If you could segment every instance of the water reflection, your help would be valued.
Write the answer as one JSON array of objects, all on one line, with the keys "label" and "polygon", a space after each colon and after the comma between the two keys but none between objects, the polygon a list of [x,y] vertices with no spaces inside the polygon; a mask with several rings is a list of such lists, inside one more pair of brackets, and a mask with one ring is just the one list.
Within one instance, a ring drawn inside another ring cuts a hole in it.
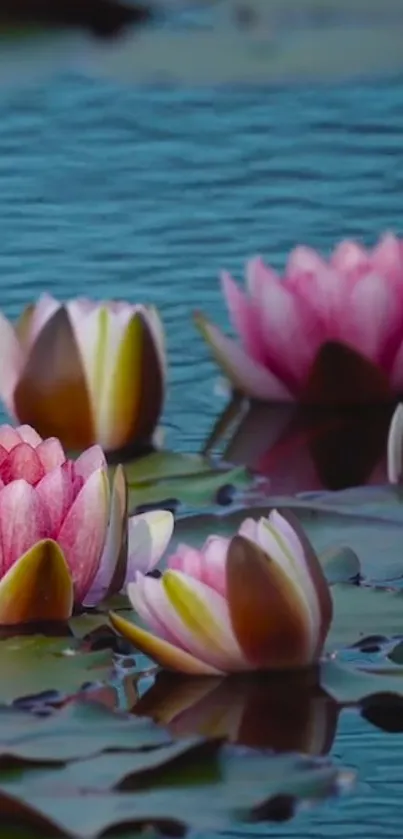
[{"label": "water reflection", "polygon": [[387,482],[386,458],[387,434],[394,406],[388,403],[356,408],[313,407],[301,405],[249,403],[236,395],[226,407],[216,422],[202,451],[207,454],[220,445],[224,459],[235,464],[242,464],[269,478],[271,494],[292,494],[297,492],[321,489],[338,490],[366,484],[383,484]]},{"label": "water reflection", "polygon": [[184,737],[195,734],[211,737],[223,737],[235,744],[258,748],[268,748],[278,752],[290,752],[295,751],[314,756],[327,754],[332,746],[337,726],[339,709],[335,702],[320,688],[315,672],[278,675],[263,674],[251,677],[199,678],[181,677],[164,672],[157,675],[153,685],[138,701],[132,712],[139,716],[149,716],[157,722],[168,726],[175,736]]}]

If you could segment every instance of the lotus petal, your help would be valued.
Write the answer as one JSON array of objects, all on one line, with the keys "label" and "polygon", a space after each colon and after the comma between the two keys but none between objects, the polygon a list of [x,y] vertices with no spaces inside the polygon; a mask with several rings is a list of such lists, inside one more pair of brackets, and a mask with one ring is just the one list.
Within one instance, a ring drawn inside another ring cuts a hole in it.
[{"label": "lotus petal", "polygon": [[96,605],[111,594],[120,591],[124,584],[126,572],[128,547],[127,530],[127,511],[128,497],[126,476],[123,468],[120,464],[115,471],[113,482],[110,507],[110,515],[106,539],[97,574],[85,599],[84,605],[90,607]]},{"label": "lotus petal", "polygon": [[12,325],[0,311],[0,395],[10,414],[14,415],[14,392],[24,364],[24,357],[22,348]]},{"label": "lotus petal", "polygon": [[59,440],[55,437],[51,437],[42,441],[37,447],[36,451],[46,472],[63,465],[67,459],[63,448]]},{"label": "lotus petal", "polygon": [[23,479],[19,479],[3,487],[0,492],[0,577],[27,551],[36,543],[48,535],[48,523],[45,510],[35,489]]},{"label": "lotus petal", "polygon": [[16,446],[21,443],[21,438],[17,430],[10,425],[6,424],[0,424],[0,445],[9,452]]},{"label": "lotus petal", "polygon": [[41,460],[36,450],[26,442],[21,442],[13,448],[12,448],[7,457],[3,462],[1,466],[1,473],[4,483],[8,483],[14,480],[23,479],[32,485],[37,484],[41,479],[45,473]]},{"label": "lotus petal", "polygon": [[115,630],[122,635],[139,650],[150,657],[163,667],[191,675],[219,675],[220,671],[185,651],[153,635],[147,631],[131,623],[114,612],[109,614],[111,623]]},{"label": "lotus petal", "polygon": [[105,456],[101,446],[97,445],[93,445],[78,457],[74,464],[74,468],[75,474],[81,477],[85,482],[93,472],[101,468],[105,469],[107,468],[107,464]]},{"label": "lotus petal", "polygon": [[193,654],[221,670],[230,672],[247,669],[247,665],[232,630],[227,602],[222,596],[205,584],[177,571],[166,571],[160,581],[157,581],[166,594],[172,611],[161,598],[160,615],[164,621],[167,613],[167,624],[177,637],[181,645],[186,648]]},{"label": "lotus petal", "polygon": [[240,535],[233,537],[229,547],[227,562],[227,588],[229,608],[232,625],[239,644],[250,664],[251,669],[276,669],[293,668],[307,665],[311,660],[311,634],[305,604],[297,588],[277,563],[268,560],[266,555],[257,545]]},{"label": "lotus petal", "polygon": [[29,425],[25,424],[26,425],[20,425],[16,430],[19,436],[21,441],[29,444],[33,448],[37,449],[42,442],[42,439],[35,429]]},{"label": "lotus petal", "polygon": [[46,539],[34,545],[15,562],[0,582],[0,625],[12,625],[42,621],[65,621],[71,616],[73,605],[73,586],[67,565],[62,552],[56,542]]},{"label": "lotus petal", "polygon": [[293,396],[283,383],[268,369],[254,362],[237,343],[223,334],[219,329],[198,313],[195,317],[195,323],[209,346],[215,359],[228,377],[235,389],[253,398],[264,400],[283,401],[293,401]]},{"label": "lotus petal", "polygon": [[[141,350],[139,380],[137,385],[138,389],[138,400],[133,428],[128,438],[140,442],[146,442],[150,440],[155,430],[162,410],[165,387],[165,371],[166,361],[161,365],[161,340],[155,339],[156,326],[152,324],[152,318],[149,313],[138,311],[136,317],[138,324],[136,328],[140,330],[141,337],[140,346]],[[159,329],[162,330],[161,322]],[[123,369],[123,358],[121,364]]]},{"label": "lotus petal", "polygon": [[289,510],[281,510],[281,518],[287,521],[291,527],[303,548],[305,561],[309,576],[315,589],[320,609],[321,619],[321,623],[319,629],[318,646],[315,653],[315,657],[320,654],[325,640],[329,630],[333,615],[333,603],[329,587],[323,571],[322,566],[298,518]]},{"label": "lotus petal", "polygon": [[128,583],[134,580],[137,571],[145,574],[154,568],[164,553],[170,541],[174,527],[174,518],[171,512],[166,510],[156,510],[130,517],[128,525],[128,550],[129,554],[126,581]]},{"label": "lotus petal", "polygon": [[105,542],[109,515],[109,487],[107,475],[104,469],[99,469],[91,475],[78,494],[63,523],[58,536],[58,541],[64,554],[73,579],[76,603],[82,603],[96,576]]},{"label": "lotus petal", "polygon": [[90,402],[80,355],[71,325],[66,311],[62,306],[47,321],[37,336],[15,390],[14,399],[16,412],[21,422],[28,423],[38,430],[42,437],[57,436],[65,446],[73,450],[83,450],[95,440],[95,433]]},{"label": "lotus petal", "polygon": [[48,528],[48,533],[52,538],[57,539],[59,532],[68,512],[72,505],[76,494],[74,483],[71,479],[68,470],[59,466],[48,472],[36,486],[36,493],[42,502],[43,508],[46,512],[46,516]]},{"label": "lotus petal", "polygon": [[388,435],[387,454],[387,461],[388,479],[391,484],[398,484],[402,480],[403,468],[403,405],[401,402],[397,407],[393,415]]}]

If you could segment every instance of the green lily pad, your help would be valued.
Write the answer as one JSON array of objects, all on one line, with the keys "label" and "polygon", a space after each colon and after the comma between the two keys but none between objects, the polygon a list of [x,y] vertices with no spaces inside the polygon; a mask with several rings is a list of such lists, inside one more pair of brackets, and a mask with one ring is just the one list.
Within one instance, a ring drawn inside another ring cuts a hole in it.
[{"label": "green lily pad", "polygon": [[[184,761],[182,773],[175,770],[174,762],[161,766],[156,775],[148,775],[148,782],[132,791],[127,783],[120,793],[113,784],[109,789],[105,783],[105,775],[98,773],[90,779],[92,793],[88,788],[88,776],[83,785],[66,769],[69,785],[63,786],[64,769],[52,777],[59,779],[62,786],[48,786],[48,773],[23,773],[18,777],[7,779],[5,773],[0,774],[0,811],[3,819],[9,814],[18,815],[23,822],[61,830],[63,834],[81,839],[92,839],[109,829],[119,826],[159,825],[194,828],[201,831],[227,829],[235,823],[259,819],[259,806],[278,795],[317,799],[332,794],[336,791],[341,772],[328,761],[305,758],[298,755],[275,755],[228,747],[219,750],[207,748],[204,759],[195,761],[190,780]],[[112,779],[119,778],[120,784],[125,772],[119,770],[120,754],[104,755],[104,771],[109,760],[108,776]],[[129,766],[128,777],[132,774]]]},{"label": "green lily pad", "polygon": [[39,693],[48,690],[70,693],[74,693],[86,682],[106,679],[112,671],[112,654],[110,650],[104,650],[94,653],[81,651],[73,638],[54,638],[35,635],[4,639],[0,641],[0,702],[9,702],[20,697]]},{"label": "green lily pad", "polygon": [[70,702],[57,713],[41,718],[35,718],[30,714],[15,708],[1,707],[0,712],[0,754],[17,758],[24,761],[43,762],[63,762],[90,756],[107,749],[128,750],[166,745],[172,740],[165,730],[144,719],[127,717],[117,714],[97,703]]},{"label": "green lily pad", "polygon": [[334,611],[333,621],[326,645],[327,649],[334,650],[339,650],[356,643],[364,638],[374,634],[387,636],[394,635],[403,635],[403,592],[365,586],[357,586],[349,584],[335,584],[331,589],[333,599]]},{"label": "green lily pad", "polygon": [[396,667],[392,666],[364,668],[348,665],[340,664],[333,661],[327,661],[321,667],[320,681],[322,686],[333,699],[342,704],[355,704],[370,696],[387,693],[403,696],[403,667]]},{"label": "green lily pad", "polygon": [[309,494],[303,498],[281,497],[268,499],[267,505],[240,509],[219,515],[208,513],[180,517],[176,525],[173,543],[186,542],[193,545],[201,544],[210,533],[229,536],[235,533],[244,519],[248,517],[257,518],[268,515],[270,509],[291,508],[298,518],[318,553],[324,554],[335,546],[347,546],[358,556],[364,577],[375,582],[395,580],[403,576],[403,506],[397,493],[382,492],[381,500],[374,500],[379,495],[356,492],[356,503],[353,503],[354,492],[337,493]]},{"label": "green lily pad", "polygon": [[199,455],[163,451],[154,453],[125,464],[129,488],[129,506],[131,510],[144,505],[152,505],[171,500],[194,506],[208,506],[214,503],[219,490],[229,485],[237,489],[248,487],[252,481],[251,474],[243,467],[224,467],[215,465],[208,459]]}]

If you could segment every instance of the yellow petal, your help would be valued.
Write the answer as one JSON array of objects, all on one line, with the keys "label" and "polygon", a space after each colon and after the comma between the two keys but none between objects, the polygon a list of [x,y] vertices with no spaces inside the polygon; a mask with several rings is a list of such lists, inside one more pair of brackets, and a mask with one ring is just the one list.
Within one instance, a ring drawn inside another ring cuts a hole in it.
[{"label": "yellow petal", "polygon": [[226,600],[217,592],[202,582],[175,570],[164,571],[161,581],[162,586],[174,611],[180,622],[174,629],[175,634],[192,653],[215,665],[219,671],[231,672],[246,669],[246,663],[232,630]]},{"label": "yellow petal", "polygon": [[71,616],[73,605],[73,583],[63,554],[57,543],[49,538],[36,544],[21,557],[9,570],[0,582],[0,625],[11,625],[44,621],[65,621]]},{"label": "yellow petal", "polygon": [[85,449],[95,441],[95,437],[90,402],[80,355],[69,318],[65,308],[61,307],[46,323],[33,345],[24,370],[15,390],[14,399],[16,413],[20,422],[33,426],[43,438],[57,435],[66,449],[80,450]]},{"label": "yellow petal", "polygon": [[306,607],[298,589],[279,565],[268,557],[259,547],[243,536],[236,536],[231,541],[227,557],[227,589],[230,615],[234,631],[240,645],[251,666],[257,669],[279,669],[301,667],[310,662],[310,629],[307,619]]},{"label": "yellow petal", "polygon": [[28,343],[31,331],[32,317],[35,311],[35,304],[30,304],[25,307],[20,316],[14,325],[14,328],[18,338],[23,348],[25,348]]},{"label": "yellow petal", "polygon": [[220,671],[205,663],[181,649],[153,635],[149,632],[128,621],[115,613],[109,613],[110,620],[116,631],[122,635],[139,650],[165,668],[191,675],[219,675]]}]

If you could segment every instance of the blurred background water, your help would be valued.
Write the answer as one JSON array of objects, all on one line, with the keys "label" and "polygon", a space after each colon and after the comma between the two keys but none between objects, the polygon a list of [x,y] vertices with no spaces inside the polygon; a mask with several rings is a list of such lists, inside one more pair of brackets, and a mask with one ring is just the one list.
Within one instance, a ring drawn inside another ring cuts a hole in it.
[{"label": "blurred background water", "polygon": [[[3,91],[0,100],[0,306],[12,317],[44,289],[62,297],[80,294],[154,302],[160,309],[166,325],[170,362],[170,386],[165,418],[169,422],[167,444],[185,451],[198,451],[225,399],[215,387],[219,375],[191,321],[192,311],[200,307],[225,327],[227,319],[218,284],[218,271],[224,266],[241,278],[245,258],[258,252],[280,270],[294,244],[305,243],[327,253],[341,237],[355,237],[370,245],[384,229],[402,233],[403,155],[403,82],[395,79],[378,83],[284,89],[247,86],[238,89],[138,88],[67,74],[32,88]],[[381,734],[355,716],[345,715],[332,752],[337,760],[360,771],[357,795],[303,814],[289,824],[251,828],[251,833],[305,837],[339,836],[394,837],[401,836],[401,735]]]}]

